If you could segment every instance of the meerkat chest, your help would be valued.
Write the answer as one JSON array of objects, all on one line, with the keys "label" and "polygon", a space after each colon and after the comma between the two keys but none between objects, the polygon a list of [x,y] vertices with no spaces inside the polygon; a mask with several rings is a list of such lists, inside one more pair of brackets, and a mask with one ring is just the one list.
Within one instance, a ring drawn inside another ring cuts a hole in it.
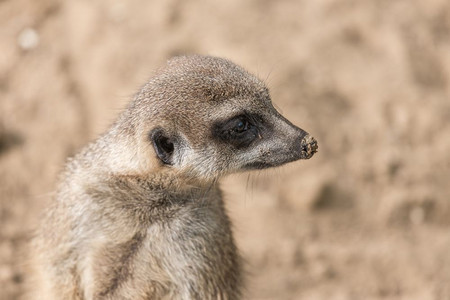
[{"label": "meerkat chest", "polygon": [[148,233],[148,251],[156,261],[162,262],[162,272],[166,274],[168,280],[183,294],[188,295],[187,298],[200,298],[205,295],[226,295],[228,291],[237,290],[238,281],[236,280],[240,275],[240,265],[228,218],[221,206],[210,206],[206,204],[199,207],[188,208],[172,221],[149,228]]},{"label": "meerkat chest", "polygon": [[198,270],[210,268],[211,265],[219,266],[224,265],[223,258],[230,255],[235,252],[233,239],[229,221],[224,211],[221,207],[204,204],[203,205],[189,208],[179,213],[176,218],[168,222],[154,225],[150,227],[148,231],[148,243],[155,253],[159,253],[160,257],[170,262],[169,266],[174,268],[174,270],[182,270],[187,267],[188,270],[198,269]]},{"label": "meerkat chest", "polygon": [[239,259],[233,239],[228,218],[222,206],[209,203],[203,203],[199,205],[187,206],[176,213],[172,218],[165,221],[153,223],[146,228],[136,232],[128,239],[119,243],[105,245],[98,254],[99,261],[94,264],[95,276],[99,285],[94,294],[100,297],[128,295],[137,291],[141,294],[149,295],[153,298],[168,297],[172,299],[206,299],[212,295],[225,295],[230,291],[237,290],[240,268]]}]

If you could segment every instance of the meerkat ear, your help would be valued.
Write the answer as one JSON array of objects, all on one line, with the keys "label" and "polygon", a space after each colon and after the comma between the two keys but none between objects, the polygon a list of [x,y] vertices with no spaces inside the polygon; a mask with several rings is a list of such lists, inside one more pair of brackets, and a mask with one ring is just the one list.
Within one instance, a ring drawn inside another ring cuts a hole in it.
[{"label": "meerkat ear", "polygon": [[153,144],[156,153],[159,158],[164,164],[173,165],[173,156],[175,148],[175,142],[176,142],[175,138],[170,138],[172,137],[167,136],[161,128],[155,128],[150,134],[150,138]]}]

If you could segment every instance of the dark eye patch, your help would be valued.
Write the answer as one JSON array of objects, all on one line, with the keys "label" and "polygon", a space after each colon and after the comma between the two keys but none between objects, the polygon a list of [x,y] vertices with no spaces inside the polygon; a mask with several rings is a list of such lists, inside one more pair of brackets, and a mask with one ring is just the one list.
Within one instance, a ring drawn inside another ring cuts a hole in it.
[{"label": "dark eye patch", "polygon": [[259,133],[258,125],[263,119],[259,117],[246,114],[241,114],[230,119],[223,121],[216,122],[213,127],[213,136],[223,142],[228,143],[239,149],[247,147],[258,137]]}]

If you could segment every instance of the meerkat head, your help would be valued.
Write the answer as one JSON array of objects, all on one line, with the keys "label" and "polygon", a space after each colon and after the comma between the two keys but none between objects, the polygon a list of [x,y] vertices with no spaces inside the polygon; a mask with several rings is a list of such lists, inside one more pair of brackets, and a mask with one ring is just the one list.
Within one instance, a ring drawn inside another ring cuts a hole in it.
[{"label": "meerkat head", "polygon": [[149,167],[177,171],[205,180],[212,180],[229,173],[277,166],[300,159],[309,159],[317,150],[317,142],[305,131],[295,126],[276,111],[271,102],[269,92],[264,83],[238,66],[225,59],[201,56],[184,56],[171,59],[163,69],[159,70],[151,80],[145,85],[126,111],[127,128],[133,128],[139,144],[137,156],[144,160]]}]

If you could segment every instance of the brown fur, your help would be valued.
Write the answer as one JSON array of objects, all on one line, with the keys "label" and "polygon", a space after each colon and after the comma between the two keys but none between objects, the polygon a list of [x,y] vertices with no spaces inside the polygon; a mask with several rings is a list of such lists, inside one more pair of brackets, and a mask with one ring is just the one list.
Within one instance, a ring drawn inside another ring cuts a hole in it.
[{"label": "brown fur", "polygon": [[[35,253],[36,279],[36,298],[53,299],[240,299],[243,284],[241,260],[235,246],[229,220],[225,211],[218,180],[222,175],[250,168],[260,168],[278,165],[301,158],[309,158],[317,149],[317,143],[303,131],[287,121],[272,107],[268,91],[262,82],[239,67],[226,60],[210,57],[190,56],[171,59],[167,66],[156,73],[107,132],[68,162],[55,199],[40,227],[32,249]],[[235,133],[235,128],[226,129],[227,120],[240,114],[254,114],[259,127],[248,144],[227,141]],[[163,151],[152,134],[156,129],[163,135]]]}]

